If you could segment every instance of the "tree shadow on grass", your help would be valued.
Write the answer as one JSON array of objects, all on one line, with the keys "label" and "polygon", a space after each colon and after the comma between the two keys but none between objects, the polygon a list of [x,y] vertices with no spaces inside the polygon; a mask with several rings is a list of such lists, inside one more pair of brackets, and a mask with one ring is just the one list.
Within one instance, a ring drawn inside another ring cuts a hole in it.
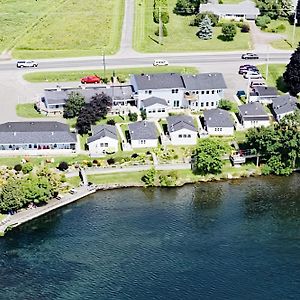
[{"label": "tree shadow on grass", "polygon": [[148,34],[148,38],[149,38],[154,42],[157,44],[159,44],[159,41],[149,35]]},{"label": "tree shadow on grass", "polygon": [[284,93],[288,92],[288,89],[286,83],[284,81],[283,76],[279,76],[276,80],[276,86],[278,90]]},{"label": "tree shadow on grass", "polygon": [[233,41],[233,38],[232,40],[228,40],[228,38],[221,34],[222,35],[218,35],[217,38],[218,39],[222,41],[227,42]]}]

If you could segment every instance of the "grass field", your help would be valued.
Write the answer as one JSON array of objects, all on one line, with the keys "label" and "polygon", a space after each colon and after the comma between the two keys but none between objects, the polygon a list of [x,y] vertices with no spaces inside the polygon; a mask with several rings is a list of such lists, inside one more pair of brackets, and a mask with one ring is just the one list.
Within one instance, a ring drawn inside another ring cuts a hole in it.
[{"label": "grass field", "polygon": [[[104,77],[103,70],[97,69],[99,70],[68,71],[50,72],[35,72],[29,73],[24,75],[24,79],[30,82],[58,82],[77,81],[81,78],[92,74],[96,74],[100,76],[100,77]],[[193,74],[199,73],[197,69],[193,67],[175,66],[177,67],[146,67],[132,68],[124,69],[106,70],[106,76],[110,78],[113,74],[114,70],[117,77],[119,76],[125,79],[129,79],[130,74],[153,73],[172,72],[177,72]]]},{"label": "grass field", "polygon": [[30,118],[40,118],[45,116],[36,111],[34,107],[34,103],[27,103],[25,104],[17,104],[16,108],[16,112],[19,117]]},{"label": "grass field", "polygon": [[83,1],[77,0],[44,0],[40,1],[26,0],[11,0],[9,1],[0,1],[0,12],[5,12],[0,15],[0,23],[1,27],[0,40],[0,51],[6,49],[13,49],[13,55],[18,58],[43,58],[94,55],[99,55],[103,51],[109,55],[118,51],[120,41],[124,10],[124,0],[87,0]]},{"label": "grass field", "polygon": [[[269,64],[269,69],[267,82],[268,86],[278,87],[277,88],[278,90],[284,93],[288,91],[287,90],[282,77],[283,73],[285,72],[286,66],[285,64]],[[266,65],[264,64],[262,65],[258,65],[258,69],[259,69],[264,78],[266,78]]]},{"label": "grass field", "polygon": [[193,18],[193,16],[178,16],[172,12],[175,6],[176,0],[168,0],[169,8],[170,20],[168,24],[167,23],[168,36],[163,39],[164,45],[158,45],[158,38],[154,33],[159,26],[153,22],[152,14],[153,0],[137,0],[135,6],[135,26],[133,46],[137,51],[144,52],[173,52],[196,51],[222,51],[245,50],[251,48],[249,33],[241,33],[239,29],[233,42],[225,42],[218,38],[221,33],[221,27],[215,27],[214,30],[213,39],[205,41],[199,39],[196,35],[198,28],[196,27],[189,26],[190,22]]}]

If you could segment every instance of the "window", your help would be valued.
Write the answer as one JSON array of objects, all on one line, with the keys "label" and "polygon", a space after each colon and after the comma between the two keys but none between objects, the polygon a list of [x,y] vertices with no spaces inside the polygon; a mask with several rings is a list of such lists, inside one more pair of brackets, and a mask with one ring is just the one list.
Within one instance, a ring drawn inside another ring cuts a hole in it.
[{"label": "window", "polygon": [[185,134],[183,134],[183,138],[186,138],[188,136]]},{"label": "window", "polygon": [[204,107],[204,103],[202,101],[200,104],[201,107]]},{"label": "window", "polygon": [[160,113],[161,111],[160,107],[159,109],[158,107],[157,112]]},{"label": "window", "polygon": [[209,91],[206,91],[206,94],[209,94]]},{"label": "window", "polygon": [[179,107],[179,100],[175,100],[174,103],[174,107]]},{"label": "window", "polygon": [[176,90],[172,89],[172,93],[175,93],[175,91]]},{"label": "window", "polygon": [[174,91],[177,93],[180,91],[177,89]]},{"label": "window", "polygon": [[108,147],[108,143],[105,143],[105,147]]},{"label": "window", "polygon": [[179,134],[178,137],[181,138],[182,138],[182,134]]},{"label": "window", "polygon": [[163,108],[162,107],[161,112],[165,112],[165,108]]},{"label": "window", "polygon": [[202,96],[204,93],[204,91],[201,91]]},{"label": "window", "polygon": [[211,102],[211,106],[214,106],[214,102]]},{"label": "window", "polygon": [[148,92],[149,91],[145,90],[145,94],[148,94]]},{"label": "window", "polygon": [[198,106],[198,102],[197,103],[196,101],[195,106]]},{"label": "window", "polygon": [[206,107],[210,106],[209,105],[209,102],[206,102]]},{"label": "window", "polygon": [[140,140],[140,144],[145,144],[146,142],[146,140]]},{"label": "window", "polygon": [[191,134],[188,134],[187,137],[190,138],[191,138]]},{"label": "window", "polygon": [[216,93],[214,92],[216,91],[212,90],[212,94]]},{"label": "window", "polygon": [[103,143],[100,143],[100,147],[103,147]]},{"label": "window", "polygon": [[199,91],[196,91],[196,94],[199,94]]},{"label": "window", "polygon": [[152,94],[152,90],[149,90],[149,94]]}]

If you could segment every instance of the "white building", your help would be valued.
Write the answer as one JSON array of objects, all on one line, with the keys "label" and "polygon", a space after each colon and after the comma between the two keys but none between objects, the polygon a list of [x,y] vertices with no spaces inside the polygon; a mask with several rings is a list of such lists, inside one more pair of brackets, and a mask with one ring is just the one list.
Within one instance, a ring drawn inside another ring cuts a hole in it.
[{"label": "white building", "polygon": [[92,126],[92,136],[88,138],[87,145],[88,143],[89,151],[91,156],[101,156],[110,153],[114,153],[118,151],[118,143],[119,143],[117,134],[116,127],[111,125],[98,125],[96,126]]},{"label": "white building", "polygon": [[128,124],[130,139],[131,144],[132,148],[148,148],[157,147],[158,143],[158,135],[155,124],[153,122],[145,121],[141,121],[137,122]]},{"label": "white building", "polygon": [[224,96],[224,91],[227,87],[223,75],[220,73],[201,73],[203,74],[191,75],[182,75],[185,87],[184,99],[190,109],[198,111],[201,110],[205,110],[217,108],[219,102]]},{"label": "white building", "polygon": [[183,115],[179,115],[177,116],[171,116],[167,118],[168,130],[169,135],[172,145],[196,145],[197,143],[197,131],[195,127],[193,118],[191,116]]},{"label": "white building", "polygon": [[264,126],[269,126],[270,124],[269,116],[268,115],[264,109],[262,104],[258,102],[252,102],[254,103],[250,103],[239,106],[239,118],[241,123],[245,129]]},{"label": "white building", "polygon": [[152,96],[155,97],[165,99],[168,105],[172,108],[182,108],[187,107],[183,97],[185,89],[184,83],[181,75],[177,73],[157,73],[155,74],[151,74],[131,75],[131,83],[135,91],[136,95],[138,99],[137,103],[137,107],[140,109],[142,105],[141,101],[148,98]]},{"label": "white building", "polygon": [[298,109],[297,106],[297,98],[293,97],[288,94],[280,96],[273,100],[272,105],[272,110],[275,118],[278,122],[285,116],[293,113]]},{"label": "white building", "polygon": [[146,111],[147,117],[148,118],[164,118],[168,116],[168,111],[169,107],[165,99],[155,97],[151,97],[141,101],[141,109],[143,109]]},{"label": "white building", "polygon": [[222,109],[212,109],[214,110],[210,110],[204,111],[204,122],[205,128],[209,135],[218,136],[230,136],[234,134],[234,124],[231,116],[229,112]]},{"label": "white building", "polygon": [[253,90],[249,95],[249,102],[259,102],[263,104],[271,104],[273,100],[277,98],[278,96],[278,90],[274,87],[260,86],[256,86],[258,87],[253,88]]}]

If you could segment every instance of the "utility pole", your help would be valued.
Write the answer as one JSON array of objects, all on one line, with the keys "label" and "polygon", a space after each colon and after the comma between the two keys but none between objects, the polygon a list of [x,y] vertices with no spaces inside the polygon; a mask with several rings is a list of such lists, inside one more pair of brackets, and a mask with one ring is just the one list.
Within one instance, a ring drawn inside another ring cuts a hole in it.
[{"label": "utility pole", "polygon": [[159,44],[162,45],[162,25],[161,12],[161,8],[159,5]]},{"label": "utility pole", "polygon": [[106,62],[105,55],[105,51],[102,51],[103,63],[104,78],[106,78]]}]

